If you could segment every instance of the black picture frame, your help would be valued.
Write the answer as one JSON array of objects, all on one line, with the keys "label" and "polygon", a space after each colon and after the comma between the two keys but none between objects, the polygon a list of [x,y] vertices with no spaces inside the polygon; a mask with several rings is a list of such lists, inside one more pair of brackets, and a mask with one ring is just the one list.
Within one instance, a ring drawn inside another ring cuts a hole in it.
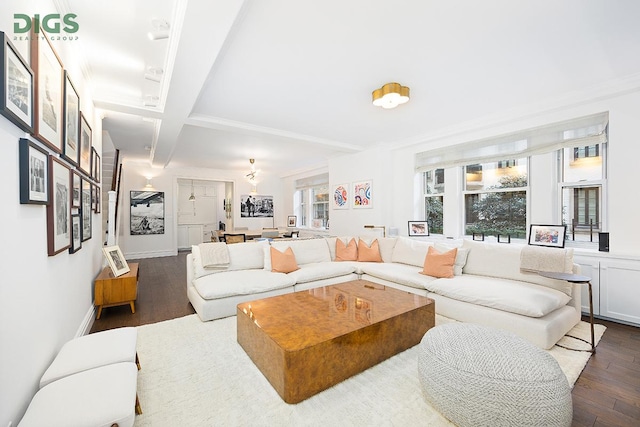
[{"label": "black picture frame", "polygon": [[71,215],[71,244],[69,248],[69,253],[73,254],[79,251],[82,247],[82,216],[79,212]]},{"label": "black picture frame", "polygon": [[82,178],[82,184],[81,199],[82,197],[81,207],[80,211],[82,215],[82,242],[86,241],[92,238],[92,207],[91,184],[86,178]]},{"label": "black picture frame", "polygon": [[64,145],[63,146],[63,156],[72,164],[77,166],[79,164],[80,150],[79,134],[80,124],[79,95],[69,76],[68,72],[65,69],[64,74],[63,115],[64,119],[63,136]]},{"label": "black picture frame", "polygon": [[82,176],[75,168],[72,172],[72,208],[81,208],[82,204],[81,196],[82,188]]},{"label": "black picture frame", "polygon": [[408,236],[429,236],[429,229],[427,221],[408,221]]},{"label": "black picture frame", "polygon": [[81,119],[80,124],[80,145],[78,165],[80,170],[85,173],[89,177],[91,177],[91,164],[92,142],[92,130],[83,113],[81,111],[80,115]]},{"label": "black picture frame", "polygon": [[71,244],[71,172],[68,165],[55,156],[49,156],[50,161],[49,172],[49,192],[51,200],[47,207],[47,237],[48,255],[53,256],[69,248]]},{"label": "black picture frame", "polygon": [[145,235],[164,234],[165,228],[164,192],[156,191],[130,191],[130,235]]},{"label": "black picture frame", "polygon": [[567,225],[556,225],[530,224],[528,243],[528,245],[560,248],[564,248]]},{"label": "black picture frame", "polygon": [[19,141],[20,204],[33,204],[48,205],[50,196],[49,189],[49,165],[50,167],[49,155],[46,151],[30,140],[22,137]]},{"label": "black picture frame", "polygon": [[33,132],[34,114],[33,116],[34,82],[34,74],[31,68],[25,60],[20,54],[4,32],[0,32],[0,37],[2,40],[2,47],[0,50],[0,63],[3,67],[0,71],[0,113],[10,121],[24,131],[29,133]]},{"label": "black picture frame", "polygon": [[30,52],[31,58],[31,65],[34,71],[34,107],[33,134],[36,139],[42,142],[57,153],[63,153],[63,102],[64,71],[62,62],[51,44],[48,35],[41,30],[39,34],[35,33],[35,21],[30,34],[31,40]]},{"label": "black picture frame", "polygon": [[476,232],[472,233],[472,240],[477,241],[484,241],[485,239],[485,234],[483,233],[474,233]]}]

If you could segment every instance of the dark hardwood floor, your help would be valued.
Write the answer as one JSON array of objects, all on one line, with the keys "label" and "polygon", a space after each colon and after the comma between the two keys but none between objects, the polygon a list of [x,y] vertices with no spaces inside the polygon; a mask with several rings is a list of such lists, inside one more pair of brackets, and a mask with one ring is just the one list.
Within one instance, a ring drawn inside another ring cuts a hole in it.
[{"label": "dark hardwood floor", "polygon": [[[576,383],[572,392],[574,411],[573,426],[640,426],[640,328],[633,327],[597,319],[596,322],[606,325],[607,329],[597,348],[597,353],[593,355]],[[136,303],[136,313],[132,314],[128,305],[103,309],[101,320],[96,320],[90,332],[94,332],[124,326],[135,326],[167,320],[195,313],[186,296],[186,252],[180,252],[177,256],[137,260],[140,270],[139,278],[138,299]]]}]

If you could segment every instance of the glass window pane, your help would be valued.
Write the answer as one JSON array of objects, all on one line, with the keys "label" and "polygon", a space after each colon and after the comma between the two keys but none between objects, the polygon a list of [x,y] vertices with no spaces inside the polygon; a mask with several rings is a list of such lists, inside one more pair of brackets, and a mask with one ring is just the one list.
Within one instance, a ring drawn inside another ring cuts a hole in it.
[{"label": "glass window pane", "polygon": [[563,150],[563,163],[562,174],[564,182],[574,182],[600,180],[603,178],[603,164],[600,144],[589,146],[584,146],[565,148]]},{"label": "glass window pane", "polygon": [[526,191],[509,191],[507,192],[495,192],[465,195],[465,203],[466,221],[465,234],[470,235],[474,233],[482,233],[495,236],[509,234],[513,238],[526,238]]},{"label": "glass window pane", "polygon": [[423,174],[424,180],[424,194],[440,194],[444,193],[444,169],[435,169],[437,170],[428,171]]},{"label": "glass window pane", "polygon": [[569,186],[562,189],[562,222],[568,226],[567,234],[570,240],[590,242],[598,242],[598,232],[602,230],[601,219],[601,211],[600,200],[601,186],[587,187],[573,187]]},{"label": "glass window pane", "polygon": [[506,188],[517,188],[526,187],[528,183],[527,173],[527,158],[519,159],[507,159],[495,162],[471,165],[465,166],[465,189],[468,191],[479,191],[491,189]]},{"label": "glass window pane", "polygon": [[443,196],[432,196],[425,198],[425,216],[429,226],[429,234],[443,234]]}]

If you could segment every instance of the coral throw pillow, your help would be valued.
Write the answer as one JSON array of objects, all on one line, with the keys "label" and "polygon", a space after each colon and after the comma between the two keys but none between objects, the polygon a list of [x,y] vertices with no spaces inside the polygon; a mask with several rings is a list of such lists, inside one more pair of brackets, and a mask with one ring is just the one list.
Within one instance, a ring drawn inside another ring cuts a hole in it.
[{"label": "coral throw pillow", "polygon": [[285,250],[284,253],[279,251],[273,247],[270,247],[271,260],[272,266],[272,272],[290,273],[299,269],[295,257],[294,253],[290,247]]},{"label": "coral throw pillow", "polygon": [[438,278],[454,278],[454,265],[457,254],[457,247],[451,250],[443,253],[438,252],[435,248],[429,247],[425,258],[423,270],[421,273],[427,275]]},{"label": "coral throw pillow", "polygon": [[372,242],[371,246],[367,246],[367,244],[361,239],[359,239],[358,248],[358,255],[357,260],[367,262],[383,262],[379,249],[379,244],[377,238]]},{"label": "coral throw pillow", "polygon": [[336,254],[335,261],[358,261],[358,248],[355,239],[351,239],[347,246],[344,244],[341,239],[337,238],[336,241]]}]

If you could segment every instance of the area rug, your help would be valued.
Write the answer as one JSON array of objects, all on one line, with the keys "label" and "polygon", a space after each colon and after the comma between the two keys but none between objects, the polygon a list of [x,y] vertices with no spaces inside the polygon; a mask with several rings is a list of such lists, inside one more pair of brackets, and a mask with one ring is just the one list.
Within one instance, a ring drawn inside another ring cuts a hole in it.
[{"label": "area rug", "polygon": [[[136,416],[135,427],[192,426],[360,426],[371,425],[382,426],[418,424],[433,426],[453,425],[429,405],[422,394],[417,369],[418,345],[405,351],[298,404],[292,405],[284,402],[238,344],[236,338],[236,318],[232,317],[209,322],[201,322],[196,314],[172,320],[138,327],[138,352],[142,367],[138,375],[138,392],[143,414]],[[548,351],[558,360],[572,387],[592,354],[567,350],[557,346]],[[581,322],[568,334],[589,339],[589,323]],[[565,336],[560,343],[575,348],[589,348],[588,344]],[[596,324],[596,342],[600,339],[606,327]],[[436,324],[446,323],[452,320],[437,316]]]}]

